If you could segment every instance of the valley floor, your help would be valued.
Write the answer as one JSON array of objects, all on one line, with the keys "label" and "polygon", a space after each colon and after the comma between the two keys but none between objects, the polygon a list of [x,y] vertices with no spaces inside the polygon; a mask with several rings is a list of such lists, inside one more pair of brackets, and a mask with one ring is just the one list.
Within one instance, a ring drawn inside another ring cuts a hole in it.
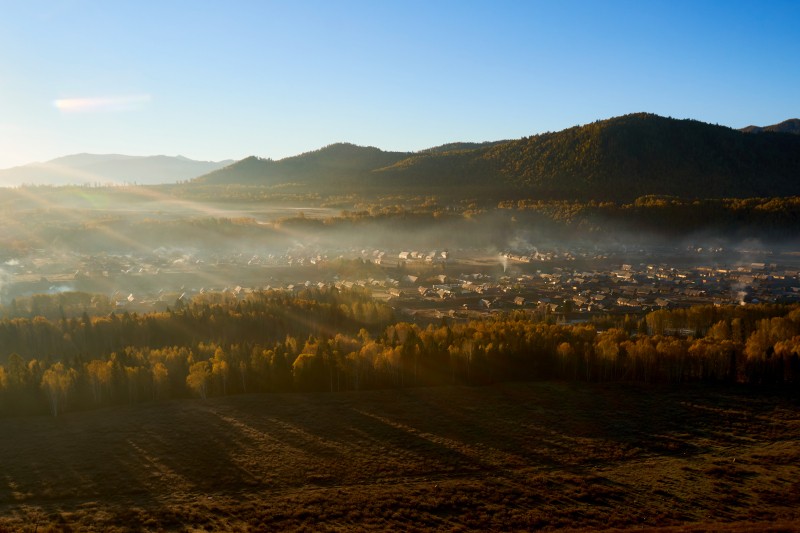
[{"label": "valley floor", "polygon": [[334,394],[248,395],[207,400],[184,400],[47,417],[0,419],[0,531],[104,531],[422,530],[650,529],[674,531],[717,530],[800,530],[800,403],[797,394],[775,394],[740,388],[653,389],[629,386],[550,383],[521,383],[482,387],[449,387]]}]

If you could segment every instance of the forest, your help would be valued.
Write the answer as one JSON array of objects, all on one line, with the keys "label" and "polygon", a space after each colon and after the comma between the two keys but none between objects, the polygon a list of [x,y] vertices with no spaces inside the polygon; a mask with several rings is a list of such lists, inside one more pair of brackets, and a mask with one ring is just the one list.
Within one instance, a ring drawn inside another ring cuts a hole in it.
[{"label": "forest", "polygon": [[796,387],[800,381],[800,307],[795,305],[705,306],[652,312],[640,319],[626,316],[595,323],[565,324],[548,315],[538,321],[520,310],[473,321],[446,321],[425,327],[396,320],[389,305],[373,300],[368,291],[312,288],[292,294],[276,291],[258,291],[240,299],[228,294],[203,294],[161,313],[89,315],[67,318],[5,318],[0,323],[0,413],[7,415],[58,413],[116,404],[132,404],[193,396],[201,398],[259,392],[330,392],[455,384],[480,385],[509,381],[554,380],[656,384],[717,383]]},{"label": "forest", "polygon": [[514,140],[483,143],[456,143],[414,153],[384,152],[376,148],[342,144],[330,145],[319,150],[276,161],[251,157],[195,179],[193,183],[225,185],[243,184],[269,186],[285,185],[304,186],[309,191],[334,194],[342,190],[366,191],[373,195],[389,193],[496,196],[511,198],[533,197],[549,200],[596,200],[629,202],[645,194],[665,194],[691,198],[790,196],[800,194],[795,177],[800,166],[800,137],[794,134],[770,132],[750,133],[694,120],[682,120],[645,113],[634,113],[554,132],[550,132]]}]

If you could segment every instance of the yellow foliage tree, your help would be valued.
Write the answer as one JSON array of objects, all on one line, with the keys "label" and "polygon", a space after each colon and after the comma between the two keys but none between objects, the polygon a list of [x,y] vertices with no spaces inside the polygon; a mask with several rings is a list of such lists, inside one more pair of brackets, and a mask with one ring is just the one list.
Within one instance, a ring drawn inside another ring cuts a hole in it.
[{"label": "yellow foliage tree", "polygon": [[60,362],[51,365],[43,374],[41,385],[47,394],[50,401],[51,411],[54,417],[58,416],[62,403],[66,400],[74,385],[78,373],[73,368],[67,368]]},{"label": "yellow foliage tree", "polygon": [[197,394],[203,399],[206,399],[208,383],[211,375],[210,364],[206,361],[200,361],[193,364],[189,367],[189,373],[186,378],[186,382],[190,389]]}]

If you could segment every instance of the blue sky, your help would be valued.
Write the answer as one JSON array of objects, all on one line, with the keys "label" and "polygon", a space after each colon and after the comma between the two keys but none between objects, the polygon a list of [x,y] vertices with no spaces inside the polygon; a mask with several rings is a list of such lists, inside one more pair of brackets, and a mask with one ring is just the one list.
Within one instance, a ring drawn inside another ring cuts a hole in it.
[{"label": "blue sky", "polygon": [[517,138],[638,111],[740,127],[771,124],[800,115],[800,2],[794,0],[546,1],[287,1],[0,0],[0,168],[81,152],[182,155],[207,161],[250,156],[281,158],[342,141],[408,152],[448,142]]}]

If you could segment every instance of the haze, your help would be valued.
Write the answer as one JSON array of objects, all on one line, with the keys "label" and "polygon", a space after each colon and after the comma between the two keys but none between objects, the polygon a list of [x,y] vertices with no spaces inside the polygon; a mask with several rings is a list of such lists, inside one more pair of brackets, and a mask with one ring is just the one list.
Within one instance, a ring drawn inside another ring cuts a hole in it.
[{"label": "haze", "polygon": [[541,530],[798,531],[800,523],[800,112],[797,106],[800,1],[636,1],[198,1],[0,0],[0,531],[536,531]]}]

